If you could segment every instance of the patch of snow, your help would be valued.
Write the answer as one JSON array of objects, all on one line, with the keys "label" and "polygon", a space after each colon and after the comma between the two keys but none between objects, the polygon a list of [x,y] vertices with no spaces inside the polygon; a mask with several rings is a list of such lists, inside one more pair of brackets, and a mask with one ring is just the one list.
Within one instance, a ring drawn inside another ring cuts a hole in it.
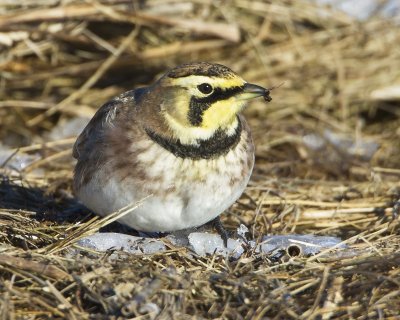
[{"label": "patch of snow", "polygon": [[[345,155],[354,157],[355,156],[365,161],[369,161],[373,156],[378,149],[380,145],[374,141],[365,139],[354,139],[350,136],[336,133],[329,130],[325,130],[322,135],[314,133],[303,136],[303,141],[306,147],[314,151],[321,151],[329,145],[335,146],[335,149],[331,149],[327,150],[327,153],[330,153],[332,157],[334,153],[338,153],[339,150],[340,152],[336,155],[340,158],[342,154]],[[325,158],[329,158],[328,156]]]},{"label": "patch of snow", "polygon": [[277,251],[284,251],[290,254],[289,250],[294,247],[298,247],[300,251],[298,255],[302,254],[307,256],[316,254],[325,249],[328,249],[336,246],[339,248],[343,248],[347,247],[343,244],[339,244],[343,241],[336,237],[326,236],[304,235],[292,234],[294,235],[278,235],[264,236],[260,245],[261,251],[265,253]]},{"label": "patch of snow", "polygon": [[65,121],[60,121],[48,134],[48,139],[51,141],[61,140],[67,138],[75,137],[79,135],[83,130],[86,126],[90,120],[90,118],[82,117],[75,117],[75,118]]},{"label": "patch of snow", "polygon": [[40,159],[40,156],[36,154],[28,155],[30,154],[21,153],[0,144],[0,168],[2,167],[13,170],[19,172],[27,167],[34,162]]},{"label": "patch of snow", "polygon": [[76,243],[80,246],[90,248],[101,252],[114,249],[134,254],[151,254],[165,251],[166,247],[162,241],[156,239],[139,237],[118,233],[97,233],[84,238],[83,238]]},{"label": "patch of snow", "polygon": [[227,244],[226,248],[220,235],[216,234],[212,234],[203,232],[194,232],[189,235],[189,243],[190,243],[197,255],[203,256],[215,254],[225,256],[229,255],[235,258],[239,258],[243,254],[244,250],[243,246],[243,240],[229,238]]},{"label": "patch of snow", "polygon": [[[272,257],[281,257],[282,253],[291,256],[303,255],[307,256],[316,254],[323,250],[331,248],[345,248],[346,246],[341,243],[341,239],[335,237],[306,235],[278,235],[264,236],[261,243],[257,244],[253,241],[246,241],[244,236],[249,230],[242,224],[237,230],[240,239],[228,239],[227,247],[225,247],[222,238],[217,234],[213,234],[205,232],[193,232],[188,235],[189,243],[185,246],[192,250],[199,256],[205,256],[214,254],[231,257],[238,260],[244,252],[249,249],[257,253],[269,254]],[[82,247],[86,247],[92,249],[103,252],[109,250],[115,249],[134,254],[150,254],[167,251],[163,241],[157,239],[138,237],[116,233],[98,233],[79,240],[77,244]],[[180,238],[170,234],[167,239],[175,244],[183,243]]]},{"label": "patch of snow", "polygon": [[397,0],[389,0],[383,3],[378,0],[345,0],[347,1],[339,0],[313,0],[317,3],[321,5],[329,5],[339,10],[344,12],[353,17],[359,20],[365,20],[377,13],[384,17],[390,18],[395,16],[399,16],[400,12],[400,2]]}]

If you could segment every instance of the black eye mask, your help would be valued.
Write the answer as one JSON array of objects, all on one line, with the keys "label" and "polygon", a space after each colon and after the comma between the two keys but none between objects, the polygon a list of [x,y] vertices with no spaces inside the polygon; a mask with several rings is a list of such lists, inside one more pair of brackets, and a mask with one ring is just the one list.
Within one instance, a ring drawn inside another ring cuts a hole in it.
[{"label": "black eye mask", "polygon": [[228,99],[234,96],[243,91],[243,86],[238,86],[223,90],[220,88],[214,88],[214,91],[209,96],[203,97],[191,97],[189,109],[188,118],[189,122],[194,126],[198,126],[202,123],[203,119],[203,114],[214,102]]}]

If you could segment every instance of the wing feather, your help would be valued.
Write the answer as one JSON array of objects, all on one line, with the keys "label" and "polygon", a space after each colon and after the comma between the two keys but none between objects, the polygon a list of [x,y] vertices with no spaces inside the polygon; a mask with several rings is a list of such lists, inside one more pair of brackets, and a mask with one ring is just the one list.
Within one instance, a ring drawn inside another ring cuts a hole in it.
[{"label": "wing feather", "polygon": [[126,109],[135,105],[135,101],[143,92],[144,87],[139,89],[133,90],[126,92],[110,101],[106,103],[98,110],[78,137],[73,147],[73,157],[79,160],[83,155],[88,154],[89,149],[98,141],[101,140],[104,131],[113,126],[117,118],[119,113]]}]

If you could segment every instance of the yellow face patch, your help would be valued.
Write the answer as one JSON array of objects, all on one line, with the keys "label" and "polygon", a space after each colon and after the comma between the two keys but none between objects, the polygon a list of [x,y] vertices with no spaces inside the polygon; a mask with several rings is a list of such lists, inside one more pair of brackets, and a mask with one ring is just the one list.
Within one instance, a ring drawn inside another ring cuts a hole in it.
[{"label": "yellow face patch", "polygon": [[[203,140],[207,139],[213,135],[217,129],[222,129],[229,132],[234,131],[238,123],[236,116],[244,107],[245,101],[237,98],[242,94],[241,90],[246,83],[243,79],[238,76],[232,76],[223,78],[192,75],[186,77],[167,79],[164,85],[174,92],[173,99],[168,100],[168,106],[164,111],[166,122],[176,137],[180,139],[181,143],[186,144],[196,143],[198,139]],[[205,84],[211,86],[212,90],[208,93],[200,88]]]},{"label": "yellow face patch", "polygon": [[232,98],[217,101],[212,104],[208,109],[204,111],[203,116],[203,120],[200,126],[204,128],[216,130],[219,128],[223,128],[228,129],[236,122],[236,116],[243,108],[246,102],[238,100],[236,97],[230,97]]}]

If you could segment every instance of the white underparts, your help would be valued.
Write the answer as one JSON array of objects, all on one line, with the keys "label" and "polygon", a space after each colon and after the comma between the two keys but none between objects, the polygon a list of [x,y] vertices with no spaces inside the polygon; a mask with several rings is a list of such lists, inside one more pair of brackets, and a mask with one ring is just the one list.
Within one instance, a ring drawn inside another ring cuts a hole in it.
[{"label": "white underparts", "polygon": [[[243,136],[249,134],[244,132],[239,143],[227,154],[214,159],[204,159],[198,160],[178,158],[152,141],[148,141],[138,144],[142,147],[146,145],[146,151],[141,152],[136,158],[146,171],[146,182],[131,176],[121,181],[118,175],[114,175],[112,179],[108,179],[112,170],[112,163],[106,164],[104,168],[98,171],[90,182],[81,188],[78,195],[85,205],[97,213],[104,216],[136,202],[149,195],[153,194],[142,206],[122,218],[121,222],[137,230],[157,232],[162,231],[172,231],[199,226],[213,219],[219,215],[236,201],[245,189],[251,174],[254,160],[252,146],[248,146],[248,142]],[[135,144],[130,147],[135,149]]]}]

